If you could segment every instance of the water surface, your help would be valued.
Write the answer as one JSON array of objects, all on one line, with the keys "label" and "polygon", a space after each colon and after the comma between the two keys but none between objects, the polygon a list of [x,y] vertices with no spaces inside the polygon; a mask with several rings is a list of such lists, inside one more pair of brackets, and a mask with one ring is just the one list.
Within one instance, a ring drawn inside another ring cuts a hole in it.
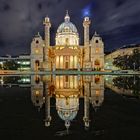
[{"label": "water surface", "polygon": [[0,87],[0,138],[4,139],[12,140],[21,139],[41,139],[39,140],[48,139],[94,139],[105,140],[109,139],[111,140],[140,139],[140,92],[140,76],[101,76],[97,75],[89,76],[80,76],[75,75],[67,76],[68,75],[62,76],[50,75],[44,76],[36,75],[29,76],[7,77],[1,76],[0,79],[1,86]]}]

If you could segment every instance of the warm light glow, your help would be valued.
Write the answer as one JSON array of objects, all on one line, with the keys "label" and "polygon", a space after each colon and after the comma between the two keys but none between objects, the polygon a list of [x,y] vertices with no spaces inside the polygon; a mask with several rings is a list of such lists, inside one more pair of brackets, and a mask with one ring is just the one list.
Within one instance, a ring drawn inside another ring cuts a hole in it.
[{"label": "warm light glow", "polygon": [[5,84],[4,83],[3,78],[1,79],[0,80],[1,85]]},{"label": "warm light glow", "polygon": [[100,77],[95,77],[95,83],[98,84],[100,83]]},{"label": "warm light glow", "polygon": [[63,56],[60,56],[60,68],[63,69],[63,64],[64,66],[63,60]]},{"label": "warm light glow", "polygon": [[60,83],[59,76],[56,76],[56,89],[57,89],[61,88],[59,86]]},{"label": "warm light glow", "polygon": [[67,33],[60,34],[57,36],[56,37],[56,45],[79,45],[79,39],[78,35],[73,33],[74,34],[70,34],[66,32]]},{"label": "warm light glow", "polygon": [[37,90],[35,93],[36,97],[37,96],[39,95],[39,91]]},{"label": "warm light glow", "polygon": [[78,83],[77,76],[74,76],[74,88],[77,89],[78,87]]},{"label": "warm light glow", "polygon": [[70,76],[70,87],[72,90],[74,85],[72,84],[74,84],[73,77],[74,76]]},{"label": "warm light glow", "polygon": [[74,68],[77,68],[78,60],[77,61],[77,56],[74,56]]},{"label": "warm light glow", "polygon": [[35,53],[38,54],[39,52],[38,48],[37,50],[36,48]]},{"label": "warm light glow", "polygon": [[60,76],[60,87],[62,90],[64,86],[62,85],[64,85],[63,76]]},{"label": "warm light glow", "polygon": [[99,53],[99,48],[96,48],[96,53]]},{"label": "warm light glow", "polygon": [[100,64],[99,60],[95,60],[95,65],[99,66]]},{"label": "warm light glow", "polygon": [[100,91],[98,90],[97,89],[95,93],[97,97],[98,96],[100,95]]},{"label": "warm light glow", "polygon": [[59,56],[56,56],[56,68],[59,68]]},{"label": "warm light glow", "polygon": [[73,69],[73,64],[74,60],[73,62],[73,56],[70,56],[70,68]]}]

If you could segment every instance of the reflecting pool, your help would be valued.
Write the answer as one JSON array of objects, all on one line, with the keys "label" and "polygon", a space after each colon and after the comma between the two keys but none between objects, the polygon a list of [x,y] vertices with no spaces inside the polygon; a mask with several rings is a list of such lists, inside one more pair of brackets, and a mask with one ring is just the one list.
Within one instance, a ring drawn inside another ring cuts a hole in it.
[{"label": "reflecting pool", "polygon": [[11,140],[21,139],[19,140],[30,139],[67,139],[77,138],[80,139],[97,139],[104,140],[109,139],[111,140],[140,139],[140,76],[122,76],[88,75],[33,75],[29,76],[0,76],[0,136],[3,140],[7,139]]}]

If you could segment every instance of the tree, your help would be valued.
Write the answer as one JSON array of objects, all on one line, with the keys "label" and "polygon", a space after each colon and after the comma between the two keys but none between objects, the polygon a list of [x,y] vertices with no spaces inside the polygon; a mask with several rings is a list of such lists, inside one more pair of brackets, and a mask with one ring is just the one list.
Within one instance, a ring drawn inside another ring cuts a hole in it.
[{"label": "tree", "polygon": [[2,69],[2,64],[0,64],[0,69]]},{"label": "tree", "polygon": [[19,66],[14,60],[9,60],[7,61],[3,64],[4,71],[5,70],[17,70]]},{"label": "tree", "polygon": [[138,70],[139,70],[140,66],[140,51],[138,49],[134,49],[132,55],[125,55],[121,56],[119,55],[118,57],[114,58],[113,62],[113,66],[114,65],[119,68],[125,70],[126,69],[131,70],[129,69],[133,70],[131,69],[135,70],[133,69]]},{"label": "tree", "polygon": [[138,96],[139,98],[140,94],[139,89],[140,82],[140,78],[138,76],[132,77],[123,77],[125,76],[121,77],[122,76],[118,77],[117,77],[113,79],[113,85],[119,88],[119,89],[123,89],[132,91],[132,93],[134,96]]}]

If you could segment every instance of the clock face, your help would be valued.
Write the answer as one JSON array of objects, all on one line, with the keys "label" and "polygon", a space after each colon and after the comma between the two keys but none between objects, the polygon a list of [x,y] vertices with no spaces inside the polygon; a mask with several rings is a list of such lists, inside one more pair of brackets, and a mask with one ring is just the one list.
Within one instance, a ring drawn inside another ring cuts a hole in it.
[{"label": "clock face", "polygon": [[38,48],[37,50],[36,48],[35,53],[38,54],[39,52]]}]

